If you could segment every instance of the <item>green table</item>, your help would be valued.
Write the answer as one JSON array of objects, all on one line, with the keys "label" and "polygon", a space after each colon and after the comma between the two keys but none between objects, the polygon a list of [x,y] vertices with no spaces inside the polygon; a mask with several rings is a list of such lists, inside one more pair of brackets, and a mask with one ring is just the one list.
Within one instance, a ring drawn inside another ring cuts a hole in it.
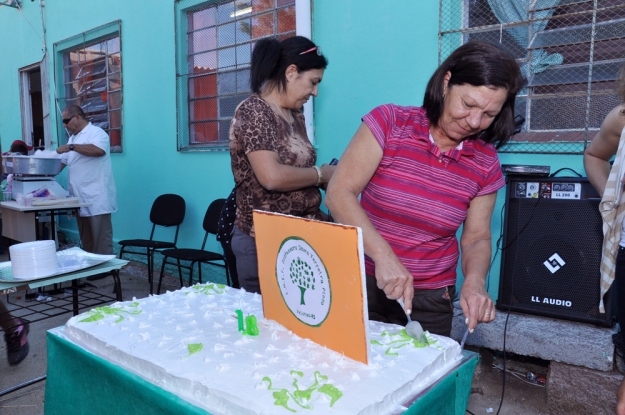
[{"label": "green table", "polygon": [[[85,309],[94,307],[100,304],[116,301],[122,301],[122,291],[118,271],[130,261],[114,258],[98,265],[72,272],[30,281],[22,281],[0,282],[0,295],[7,295],[7,304],[11,305],[10,313],[15,317],[22,318],[32,323],[57,316],[71,311],[75,315],[79,314],[81,307]],[[65,282],[72,282],[71,300],[63,298],[56,298],[51,301],[35,302],[20,304],[9,301],[9,294],[46,287]],[[78,279],[106,272],[111,272],[115,282],[115,298],[99,293],[85,292],[81,294],[77,283]],[[42,376],[16,386],[0,391],[0,397],[46,379],[46,376]]]},{"label": "green table", "polygon": [[[97,415],[101,414],[148,415],[210,415],[210,414],[173,394],[158,387],[140,377],[89,352],[58,334],[63,328],[59,328],[48,331],[48,363],[44,415]],[[405,414],[410,415],[424,414],[431,415],[465,415],[474,371],[479,358],[479,354],[465,351],[463,360],[437,383],[417,397]]]},{"label": "green table", "polygon": [[[130,261],[113,258],[113,259],[92,267],[72,272],[34,280],[28,281],[17,280],[10,282],[0,282],[0,295],[6,295],[18,292],[47,286],[68,281],[74,281],[78,279],[111,271],[116,279],[115,284],[119,286],[119,280],[118,271]],[[117,300],[122,302],[121,294],[121,290],[116,288]]]}]

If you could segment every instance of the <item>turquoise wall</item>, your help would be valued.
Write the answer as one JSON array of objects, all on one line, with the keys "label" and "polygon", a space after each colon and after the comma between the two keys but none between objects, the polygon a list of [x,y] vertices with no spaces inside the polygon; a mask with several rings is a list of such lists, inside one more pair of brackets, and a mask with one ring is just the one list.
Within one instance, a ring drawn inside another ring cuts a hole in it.
[{"label": "turquoise wall", "polygon": [[[174,61],[174,2],[142,0],[125,1],[65,0],[61,2],[48,2],[45,10],[47,25],[47,47],[52,52],[54,43],[116,20],[122,20],[123,122],[123,153],[111,155],[117,187],[119,211],[113,215],[114,240],[149,236],[150,224],[148,216],[152,202],[159,195],[165,193],[178,193],[187,200],[187,214],[180,231],[180,246],[199,246],[203,240],[202,220],[209,203],[215,198],[228,196],[233,185],[229,152],[195,153],[181,153],[176,150],[176,77]],[[18,69],[41,60],[40,41],[26,21],[30,21],[41,37],[41,20],[38,2],[24,1],[22,10],[0,7],[0,25],[4,33],[13,33],[12,38],[19,42],[4,42],[0,47],[0,86],[0,134],[4,148],[21,135]],[[209,237],[209,248],[217,249],[219,244]],[[58,180],[64,184],[65,178],[63,173]],[[69,221],[61,226],[73,227]],[[56,135],[56,124],[52,133]]]},{"label": "turquoise wall", "polygon": [[[181,229],[180,246],[199,246],[202,239],[201,222],[206,208],[212,199],[228,196],[233,184],[228,152],[182,153],[176,151],[176,100],[173,1],[125,0],[65,0],[46,3],[47,48],[52,52],[54,43],[116,20],[122,20],[123,110],[123,153],[111,155],[117,184],[119,212],[113,215],[114,240],[147,236],[149,229],[148,212],[155,197],[163,193],[178,193],[188,201],[187,216]],[[316,144],[320,163],[339,158],[360,123],[360,118],[375,106],[390,102],[403,105],[420,105],[426,84],[438,62],[438,2],[387,0],[383,3],[358,0],[316,0],[313,6],[313,37],[330,61],[315,103]],[[0,136],[4,148],[21,135],[18,69],[41,60],[41,18],[38,2],[24,1],[22,11],[0,6],[0,23],[3,33],[10,33],[0,45]],[[552,171],[566,166],[584,174],[581,155],[540,155],[500,154],[502,164],[543,164],[551,166]],[[493,217],[493,245],[497,239],[501,228],[500,214],[504,194],[502,189]],[[498,257],[493,266],[489,287],[490,296],[497,297],[500,264]],[[209,248],[217,248],[217,243],[211,239]]]},{"label": "turquoise wall", "polygon": [[[0,6],[0,29],[3,35],[3,40],[0,44],[0,138],[3,151],[7,151],[14,140],[22,139],[19,74],[18,69],[40,61],[43,57],[42,46],[43,33],[41,29],[41,16],[37,8],[29,2],[22,12],[6,6]],[[35,29],[31,28],[30,23],[31,21]]]}]

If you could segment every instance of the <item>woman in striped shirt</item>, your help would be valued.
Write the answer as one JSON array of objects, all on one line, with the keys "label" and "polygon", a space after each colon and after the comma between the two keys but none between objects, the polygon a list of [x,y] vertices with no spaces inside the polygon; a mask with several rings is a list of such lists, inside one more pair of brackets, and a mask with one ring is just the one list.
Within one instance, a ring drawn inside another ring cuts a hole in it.
[{"label": "woman in striped shirt", "polygon": [[[460,254],[456,234],[461,225],[462,270],[465,278],[459,299],[471,332],[479,322],[491,322],[495,317],[494,304],[484,286],[491,258],[491,238],[490,223],[498,189],[505,186],[496,150],[508,140],[514,128],[514,101],[524,82],[515,59],[498,46],[484,42],[469,42],[452,53],[434,73],[427,86],[423,107],[404,107],[391,104],[379,106],[363,117],[363,122],[348,146],[329,185],[325,203],[338,222],[358,226],[363,230],[369,311],[370,319],[406,325],[406,314],[411,313],[429,332],[449,336],[451,329],[457,265]],[[397,304],[396,299],[404,299],[405,311]]]}]

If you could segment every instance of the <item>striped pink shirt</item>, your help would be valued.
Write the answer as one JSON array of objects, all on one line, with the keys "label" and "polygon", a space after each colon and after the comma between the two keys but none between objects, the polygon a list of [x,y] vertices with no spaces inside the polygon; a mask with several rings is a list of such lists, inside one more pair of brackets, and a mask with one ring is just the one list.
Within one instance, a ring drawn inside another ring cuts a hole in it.
[{"label": "striped pink shirt", "polygon": [[[441,153],[438,147],[429,139],[429,122],[422,107],[404,107],[388,104],[376,108],[362,118],[383,150],[383,156],[370,182],[361,193],[361,204],[374,226],[390,245],[403,264],[413,276],[415,289],[434,289],[455,284],[459,250],[456,233],[465,220],[470,202],[474,197],[494,193],[505,185],[497,153],[493,146],[480,140],[465,140],[461,148]],[[375,275],[374,262],[367,256],[365,262],[367,275]]]}]

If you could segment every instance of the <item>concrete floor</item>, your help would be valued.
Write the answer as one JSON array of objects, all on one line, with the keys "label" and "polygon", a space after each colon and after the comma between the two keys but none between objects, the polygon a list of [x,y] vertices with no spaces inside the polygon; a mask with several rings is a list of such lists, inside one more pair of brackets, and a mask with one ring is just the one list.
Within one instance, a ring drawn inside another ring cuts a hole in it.
[{"label": "concrete floor", "polygon": [[[63,315],[31,324],[29,337],[30,353],[18,366],[10,367],[7,362],[4,342],[0,340],[0,391],[45,375],[47,362],[46,349],[46,330],[63,325],[71,316],[71,312]],[[481,354],[481,359],[476,370],[467,413],[478,415],[491,413],[496,414],[500,403],[503,381],[503,371],[493,368],[493,363],[501,367],[502,361],[501,356],[487,349],[468,348]],[[499,413],[505,415],[547,415],[547,388],[524,382],[511,374],[506,374],[505,397]],[[39,415],[44,413],[45,381],[38,383],[10,393],[0,398],[0,415]],[[133,262],[121,271],[124,300],[147,297],[149,290],[146,269],[144,264]],[[529,371],[538,376],[547,376],[547,367],[541,362],[530,362],[518,360],[507,360],[506,368],[525,375]],[[112,293],[112,278],[91,282],[98,287],[98,291],[108,295]],[[173,290],[179,288],[178,280],[167,276],[164,282],[165,289]],[[24,301],[24,297],[18,298],[11,297],[12,301]],[[6,253],[0,256],[0,261],[7,261]]]}]

